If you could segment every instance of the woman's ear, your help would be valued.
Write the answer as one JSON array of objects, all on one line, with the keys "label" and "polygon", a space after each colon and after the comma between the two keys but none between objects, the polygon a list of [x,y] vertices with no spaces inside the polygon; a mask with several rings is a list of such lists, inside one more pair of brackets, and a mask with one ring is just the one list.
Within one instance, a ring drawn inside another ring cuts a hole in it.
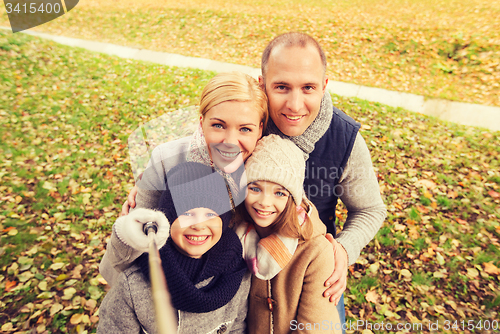
[{"label": "woman's ear", "polygon": [[263,132],[263,122],[261,122],[259,128],[259,135],[258,137],[259,139],[262,138]]}]

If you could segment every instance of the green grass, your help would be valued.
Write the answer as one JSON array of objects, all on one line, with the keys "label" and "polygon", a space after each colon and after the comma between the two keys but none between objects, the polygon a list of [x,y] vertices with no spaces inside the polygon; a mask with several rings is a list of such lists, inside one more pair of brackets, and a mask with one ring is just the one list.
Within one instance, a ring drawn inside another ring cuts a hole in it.
[{"label": "green grass", "polygon": [[[138,125],[167,112],[197,103],[202,88],[213,73],[169,67],[121,59],[62,46],[20,34],[0,33],[0,154],[0,174],[2,182],[0,188],[0,323],[29,331],[43,325],[48,332],[95,332],[96,308],[81,305],[82,298],[100,302],[105,292],[104,284],[98,282],[98,264],[105,250],[106,239],[133,182],[127,151],[127,137]],[[383,318],[389,321],[411,321],[406,312],[419,319],[462,318],[454,308],[446,309],[446,315],[423,309],[420,302],[441,306],[451,299],[470,318],[493,319],[499,311],[498,292],[491,289],[488,284],[498,285],[498,276],[491,274],[470,278],[466,269],[479,267],[483,271],[488,261],[500,268],[499,199],[488,194],[492,191],[499,192],[499,133],[460,126],[380,104],[333,95],[334,104],[371,129],[361,130],[370,150],[388,210],[388,218],[373,241],[366,247],[349,275],[346,297],[348,319],[358,319],[363,309],[363,319],[370,321]],[[69,300],[62,299],[64,287],[73,279],[75,269],[79,274],[76,294]],[[58,302],[67,310],[29,319],[39,309],[48,309]],[[71,317],[79,312],[88,316],[90,323],[70,324]],[[380,297],[378,306],[366,301],[366,293],[374,289]],[[435,188],[425,189],[416,182],[423,179],[435,182]],[[20,256],[33,262],[27,270],[19,262]],[[49,283],[43,295],[38,284],[45,280]],[[181,135],[173,129],[165,129],[173,139]],[[378,262],[379,270],[367,272],[368,266]],[[407,279],[399,273],[405,268],[413,275]],[[442,255],[445,264],[440,264],[432,250]],[[52,267],[58,260],[66,265],[62,268]],[[179,121],[174,112],[167,114]]]},{"label": "green grass", "polygon": [[[272,3],[247,1],[230,2],[219,0],[194,0],[189,2],[144,0],[140,2],[128,0],[117,1],[103,0],[98,2],[80,2],[73,11],[35,29],[55,34],[186,55],[259,67],[262,50],[273,37],[288,31],[305,32],[315,37],[325,50],[328,62],[327,73],[330,79],[438,98],[500,106],[500,70],[498,66],[500,51],[499,37],[500,25],[496,19],[500,14],[499,7],[496,2],[481,0],[392,1],[370,0],[341,1],[329,2],[322,0],[310,1],[306,4],[298,0],[289,0]],[[2,49],[15,49],[15,44],[4,42]],[[5,11],[0,19],[4,26],[9,26]],[[103,80],[97,72],[91,79]]]}]

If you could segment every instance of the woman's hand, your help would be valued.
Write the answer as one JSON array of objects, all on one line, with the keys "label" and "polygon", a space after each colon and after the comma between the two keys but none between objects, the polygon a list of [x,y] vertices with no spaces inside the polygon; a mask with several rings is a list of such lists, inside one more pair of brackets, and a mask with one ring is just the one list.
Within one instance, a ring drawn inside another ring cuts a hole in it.
[{"label": "woman's hand", "polygon": [[134,208],[136,205],[135,199],[138,191],[138,188],[136,184],[130,191],[126,201],[124,203],[121,211],[120,216],[125,216],[129,214],[130,208]]},{"label": "woman's hand", "polygon": [[335,261],[334,266],[334,271],[332,275],[325,281],[325,286],[329,287],[324,292],[324,297],[330,297],[330,302],[334,302],[336,306],[337,305],[343,293],[346,288],[347,274],[348,264],[348,258],[347,253],[343,246],[333,238],[333,237],[330,233],[326,234],[326,238],[332,243],[334,250]]}]

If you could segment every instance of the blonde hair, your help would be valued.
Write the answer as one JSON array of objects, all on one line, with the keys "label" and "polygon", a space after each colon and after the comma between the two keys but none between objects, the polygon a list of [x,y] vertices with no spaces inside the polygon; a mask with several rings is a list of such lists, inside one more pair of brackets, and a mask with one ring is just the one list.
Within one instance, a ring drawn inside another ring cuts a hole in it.
[{"label": "blonde hair", "polygon": [[209,110],[220,103],[231,101],[244,102],[251,102],[259,112],[264,132],[267,125],[269,115],[268,110],[268,101],[265,93],[255,79],[248,75],[240,72],[228,72],[218,74],[209,81],[203,90],[200,101],[200,113],[203,118]]}]

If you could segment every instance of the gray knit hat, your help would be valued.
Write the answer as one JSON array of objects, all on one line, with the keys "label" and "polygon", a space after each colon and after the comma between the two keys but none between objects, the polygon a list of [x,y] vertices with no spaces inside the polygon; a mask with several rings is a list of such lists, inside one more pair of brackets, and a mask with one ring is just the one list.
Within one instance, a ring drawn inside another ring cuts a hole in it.
[{"label": "gray knit hat", "polygon": [[166,174],[167,184],[167,189],[163,192],[158,204],[159,208],[165,215],[171,224],[182,214],[194,208],[207,208],[212,210],[218,214],[223,222],[223,227],[226,228],[229,224],[231,216],[231,205],[225,181],[223,177],[218,173],[213,171],[211,167],[195,162],[185,162],[174,167]]},{"label": "gray knit hat", "polygon": [[305,161],[302,151],[293,143],[287,139],[283,139],[277,135],[268,135],[259,140],[252,154],[245,163],[246,178],[247,184],[257,181],[270,181],[278,184],[286,188],[292,195],[296,205],[301,205],[303,194],[303,185],[305,174]]}]

